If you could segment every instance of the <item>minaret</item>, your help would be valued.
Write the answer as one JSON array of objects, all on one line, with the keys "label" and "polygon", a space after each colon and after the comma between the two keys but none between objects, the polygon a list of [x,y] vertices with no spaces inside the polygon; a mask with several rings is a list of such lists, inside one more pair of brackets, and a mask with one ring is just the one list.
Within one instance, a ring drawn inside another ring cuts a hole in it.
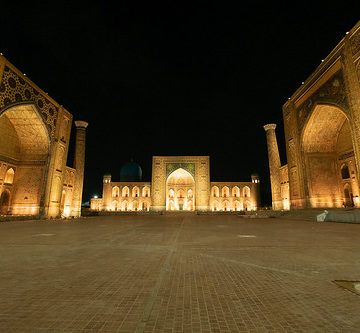
[{"label": "minaret", "polygon": [[76,139],[75,150],[74,163],[73,167],[76,169],[76,173],[73,193],[72,206],[72,211],[71,216],[76,217],[81,217],[81,209],[83,186],[84,175],[85,157],[85,148],[86,130],[88,123],[84,121],[75,121],[76,129]]},{"label": "minaret", "polygon": [[268,124],[263,126],[266,132],[268,152],[269,165],[272,197],[272,208],[275,210],[279,210],[283,209],[282,205],[281,194],[280,169],[281,165],[278,147],[275,130],[276,128],[276,124]]},{"label": "minaret", "polygon": [[112,191],[111,178],[111,174],[105,174],[103,177],[103,196],[102,194],[103,202],[103,210],[110,210],[112,197]]},{"label": "minaret", "polygon": [[258,174],[256,173],[252,173],[251,176],[254,192],[254,196],[255,202],[254,200],[255,208],[256,210],[260,208],[261,206],[260,186],[260,178]]}]

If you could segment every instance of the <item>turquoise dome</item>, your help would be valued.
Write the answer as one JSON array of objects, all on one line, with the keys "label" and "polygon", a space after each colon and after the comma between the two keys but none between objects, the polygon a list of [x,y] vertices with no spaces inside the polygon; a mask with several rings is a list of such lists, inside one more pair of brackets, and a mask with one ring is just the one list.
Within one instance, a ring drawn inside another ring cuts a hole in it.
[{"label": "turquoise dome", "polygon": [[124,182],[131,181],[141,181],[142,177],[142,170],[139,164],[136,163],[132,161],[128,162],[123,165],[120,171],[120,181],[126,181]]}]

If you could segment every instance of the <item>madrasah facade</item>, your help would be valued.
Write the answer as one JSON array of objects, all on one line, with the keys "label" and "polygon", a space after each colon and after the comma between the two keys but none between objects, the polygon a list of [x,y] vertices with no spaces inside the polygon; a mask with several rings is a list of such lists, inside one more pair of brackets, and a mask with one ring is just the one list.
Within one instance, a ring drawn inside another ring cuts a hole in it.
[{"label": "madrasah facade", "polygon": [[360,20],[344,37],[326,58],[322,60],[314,72],[308,77],[283,106],[283,115],[287,163],[281,166],[275,130],[277,124],[268,124],[264,126],[267,139],[273,210],[319,208],[340,208],[351,207],[360,208],[360,103]]},{"label": "madrasah facade", "polygon": [[210,181],[210,156],[153,156],[152,165],[152,177],[151,182],[141,182],[142,174],[141,166],[133,162],[126,163],[120,170],[120,181],[113,181],[111,175],[103,175],[103,193],[102,198],[92,198],[90,208],[94,211],[121,211],[198,211],[248,211],[257,210],[260,205],[260,180],[258,174],[252,174],[250,182],[216,182]]},{"label": "madrasah facade", "polygon": [[78,120],[74,122],[76,127],[76,136],[74,160],[72,167],[66,165],[70,139],[70,133],[73,120],[72,114],[41,89],[24,74],[0,54],[0,216],[20,216],[28,215],[48,218],[63,217],[81,217],[81,212],[85,159],[85,143],[87,122]]}]

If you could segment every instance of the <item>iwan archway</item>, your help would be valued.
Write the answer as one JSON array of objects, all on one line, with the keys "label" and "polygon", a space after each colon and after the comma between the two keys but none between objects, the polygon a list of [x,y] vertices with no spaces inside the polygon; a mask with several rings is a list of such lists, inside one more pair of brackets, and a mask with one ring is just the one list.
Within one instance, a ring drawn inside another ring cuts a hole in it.
[{"label": "iwan archway", "polygon": [[359,186],[357,176],[357,170],[354,155],[354,150],[350,124],[346,114],[340,108],[329,105],[317,105],[313,110],[304,128],[302,139],[302,148],[306,183],[305,188],[308,203],[310,207],[336,207],[353,206],[359,202]]},{"label": "iwan archway", "polygon": [[325,57],[314,71],[288,99],[283,106],[283,113],[287,163],[282,166],[276,138],[275,124],[268,124],[264,126],[267,140],[273,209],[301,209],[315,207],[338,207],[351,206],[360,207],[359,197],[360,135],[360,62],[360,20],[341,40],[331,52]]},{"label": "iwan archway", "polygon": [[72,116],[68,111],[32,82],[0,54],[0,179],[1,215],[38,215],[44,217],[74,216],[79,218],[81,211],[81,203],[83,182],[85,151],[85,130],[88,123],[81,121],[76,121],[76,144],[74,156],[74,168],[67,167],[66,163],[71,129]]},{"label": "iwan archway", "polygon": [[166,210],[171,211],[183,211],[181,210],[189,211],[193,211],[195,208],[195,181],[192,175],[187,171],[181,168],[179,168],[170,174],[167,179],[166,184]]},{"label": "iwan archway", "polygon": [[210,169],[209,156],[153,156],[152,175],[151,187],[152,205],[151,209],[155,211],[174,210],[189,210],[201,211],[205,211],[209,210],[210,187]]},{"label": "iwan archway", "polygon": [[7,209],[2,208],[2,214],[27,215],[39,214],[40,207],[43,206],[50,153],[50,138],[47,130],[35,106],[30,104],[24,104],[11,107],[7,109],[0,114],[0,160],[5,169],[1,171],[5,174],[3,184],[1,187],[3,192],[7,191],[8,199]]}]

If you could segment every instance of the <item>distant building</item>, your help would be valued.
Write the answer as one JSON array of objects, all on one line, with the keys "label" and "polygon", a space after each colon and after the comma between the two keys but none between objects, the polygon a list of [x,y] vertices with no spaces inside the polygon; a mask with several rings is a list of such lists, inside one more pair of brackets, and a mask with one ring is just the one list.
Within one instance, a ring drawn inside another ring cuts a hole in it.
[{"label": "distant building", "polygon": [[91,209],[97,211],[186,211],[233,211],[256,210],[260,205],[260,182],[258,174],[253,174],[250,182],[210,182],[209,156],[154,156],[152,166],[152,182],[141,182],[142,170],[140,166],[134,162],[127,163],[120,169],[120,182],[112,181],[111,174],[103,175],[103,198],[91,198]]},{"label": "distant building", "polygon": [[38,215],[46,217],[71,216],[76,217],[80,216],[83,185],[85,150],[85,130],[88,124],[83,121],[74,121],[77,129],[74,167],[66,166],[72,119],[72,115],[64,108],[50,97],[3,57],[0,55],[0,215]]},{"label": "distant building", "polygon": [[295,209],[319,207],[360,207],[359,188],[360,150],[360,20],[354,28],[349,31],[334,49],[320,64],[314,72],[287,101],[283,107],[283,113],[287,159],[287,164],[281,166],[275,131],[276,124],[269,124],[264,126],[267,137],[273,209]]}]

